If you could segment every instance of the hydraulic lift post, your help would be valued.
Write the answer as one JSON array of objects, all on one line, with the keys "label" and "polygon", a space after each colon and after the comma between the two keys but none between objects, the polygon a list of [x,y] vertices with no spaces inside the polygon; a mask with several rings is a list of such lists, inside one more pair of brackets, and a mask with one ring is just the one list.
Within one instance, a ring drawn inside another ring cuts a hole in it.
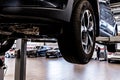
[{"label": "hydraulic lift post", "polygon": [[4,53],[0,53],[0,80],[4,80],[4,70],[6,69],[5,62],[5,58]]},{"label": "hydraulic lift post", "polygon": [[0,80],[4,80],[4,69],[0,68]]},{"label": "hydraulic lift post", "polygon": [[19,39],[17,40],[16,41],[16,49],[18,49],[18,50],[15,62],[15,80],[26,80],[26,52],[27,40],[25,39]]}]

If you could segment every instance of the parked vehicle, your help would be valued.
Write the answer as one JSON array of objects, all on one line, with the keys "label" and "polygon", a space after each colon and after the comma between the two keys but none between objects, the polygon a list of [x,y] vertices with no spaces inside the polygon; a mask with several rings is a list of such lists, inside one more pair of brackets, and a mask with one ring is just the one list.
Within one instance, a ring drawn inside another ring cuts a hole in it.
[{"label": "parked vehicle", "polygon": [[59,48],[53,48],[53,49],[46,51],[46,58],[49,58],[50,56],[59,58],[60,57],[62,56],[60,52]]},{"label": "parked vehicle", "polygon": [[117,44],[117,48],[116,46],[117,50],[116,52],[109,52],[108,50],[107,55],[108,61],[109,63],[113,61],[120,61],[120,44],[118,42]]},{"label": "parked vehicle", "polygon": [[97,59],[97,55],[96,46],[100,47],[99,60],[103,60],[106,61],[107,59],[107,50],[105,45],[100,44],[96,44],[92,58],[95,59]]},{"label": "parked vehicle", "polygon": [[108,62],[110,63],[112,61],[120,61],[120,52],[108,52],[107,56],[108,58]]},{"label": "parked vehicle", "polygon": [[[100,29],[99,22],[99,4],[98,0],[2,0],[0,3],[1,8],[0,9],[0,19],[1,23],[0,30],[0,42],[2,43],[2,47],[3,49],[0,48],[1,52],[4,52],[8,50],[12,44],[13,40],[19,38],[40,38],[46,35],[49,37],[57,38],[60,50],[62,55],[64,59],[71,63],[84,64],[89,62],[92,56],[94,50],[95,40],[96,36],[99,36]],[[3,44],[6,40],[7,42],[8,43],[4,44]],[[68,45],[70,44],[71,46]]]},{"label": "parked vehicle", "polygon": [[[118,30],[116,20],[114,17],[114,15],[112,11],[111,12],[110,1],[108,0],[100,0],[99,5],[100,3],[100,36],[105,37],[109,37],[118,35]],[[116,46],[117,44],[116,43],[110,44],[106,42],[101,42],[104,44],[106,44],[107,48],[108,51],[111,52],[116,52]]]},{"label": "parked vehicle", "polygon": [[37,48],[36,47],[32,47],[34,48],[27,50],[27,54],[25,54],[29,57],[32,57],[30,56],[34,57],[33,56],[36,57],[37,57],[36,50],[37,52]]},{"label": "parked vehicle", "polygon": [[14,58],[15,57],[17,53],[16,54],[16,49],[14,48],[9,49],[6,53],[5,51],[5,57],[8,58]]},{"label": "parked vehicle", "polygon": [[36,52],[38,56],[45,56],[46,52],[51,49],[53,49],[51,47],[47,46],[41,46]]}]

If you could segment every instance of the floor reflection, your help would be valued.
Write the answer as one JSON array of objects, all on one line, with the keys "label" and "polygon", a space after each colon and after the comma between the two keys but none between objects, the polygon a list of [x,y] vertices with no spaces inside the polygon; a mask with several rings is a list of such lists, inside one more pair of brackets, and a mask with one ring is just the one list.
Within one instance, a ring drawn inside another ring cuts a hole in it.
[{"label": "floor reflection", "polygon": [[[82,65],[74,64],[66,62],[63,58],[47,58],[47,59],[44,57],[40,57],[36,58],[27,58],[26,71],[26,80],[97,80],[95,79],[100,80],[119,80],[120,72],[120,62],[116,63],[118,64],[113,63],[109,63],[106,61],[102,61],[92,60],[87,64],[86,65]],[[8,67],[4,80],[14,80],[14,65],[15,59],[13,58],[14,59],[7,58],[5,61],[5,62],[8,66]]]}]

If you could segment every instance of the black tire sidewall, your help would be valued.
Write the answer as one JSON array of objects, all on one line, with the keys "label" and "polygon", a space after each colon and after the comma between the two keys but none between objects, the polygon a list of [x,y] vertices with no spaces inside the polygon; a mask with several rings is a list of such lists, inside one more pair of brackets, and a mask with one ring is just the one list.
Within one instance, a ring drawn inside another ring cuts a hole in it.
[{"label": "black tire sidewall", "polygon": [[[72,20],[72,23],[73,27],[72,25],[73,32],[73,36],[76,36],[74,37],[76,41],[74,42],[76,42],[75,45],[76,48],[78,53],[82,53],[81,54],[77,55],[84,59],[86,59],[87,62],[87,58],[89,62],[89,60],[92,56],[94,48],[95,43],[94,45],[93,43],[93,47],[89,54],[85,54],[85,53],[82,46],[81,33],[80,35],[81,27],[80,29],[81,25],[80,21],[82,16],[82,15],[85,9],[86,10],[90,10],[90,11],[92,14],[93,15],[94,15],[92,7],[88,1],[86,0],[79,2],[78,4],[74,9],[73,16],[71,22]],[[95,32],[94,34],[94,43],[95,41]],[[94,18],[94,23],[95,21],[95,20],[94,16],[92,17]],[[95,27],[94,25],[94,29],[95,31]],[[77,49],[78,48],[80,49]]]},{"label": "black tire sidewall", "polygon": [[[62,55],[65,60],[72,63],[83,64],[85,64],[89,62],[92,56],[94,50],[95,40],[95,34],[94,37],[94,42],[93,47],[89,54],[85,54],[84,49],[83,51],[81,39],[80,37],[81,31],[80,15],[82,14],[82,10],[87,9],[93,12],[92,7],[88,1],[87,0],[83,0],[77,3],[73,9],[71,20],[70,24],[65,24],[65,26],[63,28],[63,32],[58,38],[58,44]],[[97,23],[94,23],[95,27],[97,26],[95,24]],[[92,12],[93,16],[95,14]],[[86,3],[86,7],[85,5]]]}]

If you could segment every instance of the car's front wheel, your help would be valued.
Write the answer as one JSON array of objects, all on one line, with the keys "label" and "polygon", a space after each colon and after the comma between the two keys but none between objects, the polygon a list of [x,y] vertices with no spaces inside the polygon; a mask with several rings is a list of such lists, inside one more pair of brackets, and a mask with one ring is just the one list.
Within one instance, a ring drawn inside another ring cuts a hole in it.
[{"label": "car's front wheel", "polygon": [[111,61],[111,59],[108,59],[109,64]]},{"label": "car's front wheel", "polygon": [[79,1],[77,5],[75,7],[73,11],[72,17],[71,19],[71,23],[68,27],[66,26],[63,27],[63,34],[58,38],[58,42],[61,53],[65,60],[67,60],[67,61],[72,63],[83,64],[88,63],[92,56],[94,50],[95,40],[95,32],[96,24],[94,12],[92,7],[90,3],[88,3],[90,2],[86,0],[83,0]]}]

